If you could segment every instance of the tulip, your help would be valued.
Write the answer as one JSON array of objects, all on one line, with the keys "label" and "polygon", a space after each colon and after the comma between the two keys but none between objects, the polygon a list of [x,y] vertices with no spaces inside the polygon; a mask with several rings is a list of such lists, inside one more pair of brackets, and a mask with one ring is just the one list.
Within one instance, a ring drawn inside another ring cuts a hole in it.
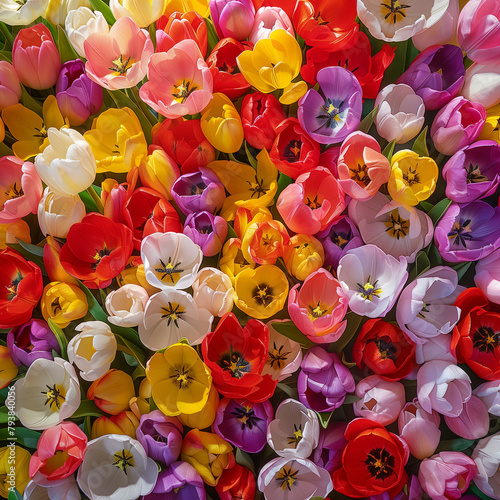
[{"label": "tulip", "polygon": [[267,6],[259,8],[255,14],[254,22],[249,35],[248,38],[251,43],[255,45],[261,39],[269,38],[271,32],[278,29],[283,29],[293,36],[294,34],[292,22],[286,12],[280,7]]},{"label": "tulip", "polygon": [[69,11],[65,20],[65,28],[67,37],[73,47],[80,57],[85,57],[84,42],[91,33],[109,34],[109,27],[102,13],[98,11],[92,11],[87,7],[83,6],[73,10]]},{"label": "tulip", "polygon": [[96,406],[103,411],[112,415],[116,415],[125,410],[129,410],[129,402],[135,395],[135,391],[133,381],[131,376],[123,371],[115,369],[111,369],[102,376],[93,382],[87,391],[87,399],[95,402]]},{"label": "tulip", "polygon": [[247,39],[254,24],[255,9],[251,0],[210,0],[210,14],[219,39],[230,37],[241,41]]},{"label": "tulip", "polygon": [[399,261],[393,257],[386,254],[376,246],[371,244],[350,250],[342,257],[337,271],[338,279],[342,288],[349,298],[349,307],[356,314],[368,316],[369,318],[382,317],[393,307],[402,289],[407,278],[407,263],[405,257],[400,257]]},{"label": "tulip", "polygon": [[6,0],[2,6],[2,10],[0,14],[0,21],[12,26],[25,26],[32,23],[41,16],[43,16],[50,0],[27,0],[20,4],[14,0]]},{"label": "tulip", "polygon": [[288,244],[284,246],[284,253],[283,258],[288,272],[293,276],[301,281],[305,280],[309,276],[320,269],[324,263],[324,250],[320,241],[312,236],[301,234],[296,234],[289,240]]},{"label": "tulip", "polygon": [[0,61],[0,111],[7,107],[18,103],[22,94],[19,78],[12,64],[6,61]]},{"label": "tulip", "polygon": [[60,347],[58,341],[46,322],[42,320],[33,318],[26,323],[10,330],[7,335],[7,345],[11,354],[12,360],[17,366],[21,365],[30,366],[37,358],[43,358],[53,360],[53,350],[60,355]]},{"label": "tulip", "polygon": [[156,484],[158,473],[157,465],[153,459],[147,457],[144,449],[138,441],[124,435],[109,434],[92,440],[88,444],[83,462],[78,472],[77,479],[80,489],[92,500],[110,500],[118,495],[123,500],[131,500],[150,493]]},{"label": "tulip", "polygon": [[466,71],[466,76],[464,85],[460,94],[473,103],[478,103],[486,108],[490,108],[497,105],[500,101],[500,86],[499,63],[496,61],[485,64],[473,63]]},{"label": "tulip", "polygon": [[416,344],[416,348],[415,357],[417,364],[422,364],[434,360],[440,360],[455,363],[456,359],[451,351],[451,335],[445,334],[438,334],[438,335],[429,339],[423,344]]},{"label": "tulip", "polygon": [[260,265],[267,264],[275,265],[278,258],[283,256],[284,246],[288,245],[289,239],[288,232],[286,228],[281,222],[272,220],[264,220],[264,221],[252,223],[247,226],[244,233],[242,241],[242,251],[245,258],[250,261],[253,261]]},{"label": "tulip", "polygon": [[464,404],[463,410],[458,417],[445,416],[445,421],[449,429],[457,435],[463,438],[472,440],[482,438],[488,434],[489,430],[490,421],[487,407],[485,405],[479,398],[473,395],[469,401]]},{"label": "tulip", "polygon": [[395,140],[399,145],[407,142],[419,133],[424,123],[425,106],[422,98],[415,93],[412,88],[404,84],[396,85],[392,84],[383,88],[377,96],[374,106],[379,107],[375,119],[375,123],[378,134],[388,141]]},{"label": "tulip", "polygon": [[157,52],[166,52],[172,48],[175,44],[183,40],[190,39],[194,40],[197,44],[202,55],[205,56],[207,49],[207,26],[202,16],[198,13],[192,10],[184,12],[180,12],[175,10],[169,16],[163,15],[156,23],[156,40],[157,44],[156,49]]},{"label": "tulip", "polygon": [[319,412],[333,411],[342,405],[348,392],[353,392],[355,388],[355,384],[354,379],[348,368],[343,364],[335,353],[330,353],[321,347],[315,346],[307,351],[303,358],[297,382],[297,388],[299,395],[299,399],[306,407]]},{"label": "tulip", "polygon": [[44,24],[40,23],[36,25],[26,28],[20,30],[15,39],[12,49],[12,57],[13,65],[21,83],[30,88],[38,90],[50,88],[56,83],[61,66],[60,56],[49,29]]},{"label": "tulip", "polygon": [[500,380],[493,380],[495,381],[485,382],[476,387],[473,392],[473,395],[479,398],[483,402],[487,409],[489,413],[496,416],[500,416]]},{"label": "tulip", "polygon": [[109,434],[117,434],[130,436],[134,440],[136,437],[136,430],[139,424],[139,421],[132,411],[123,411],[118,414],[110,417],[103,416],[98,418],[93,422],[91,432],[91,440]]},{"label": "tulip", "polygon": [[241,240],[237,238],[228,238],[222,249],[222,255],[219,261],[219,269],[223,272],[231,279],[231,283],[234,285],[236,275],[245,269],[253,269],[256,267],[256,263],[246,261],[241,250]]},{"label": "tulip", "polygon": [[293,497],[309,500],[315,497],[327,497],[332,490],[332,480],[328,471],[316,465],[310,460],[301,458],[294,460],[278,457],[265,464],[259,472],[258,479],[258,489],[264,493],[265,500],[286,500],[291,497],[288,492],[292,492]]},{"label": "tulip", "polygon": [[418,400],[423,409],[429,413],[434,410],[446,416],[456,417],[460,415],[463,410],[465,404],[471,397],[471,384],[470,379],[464,370],[455,364],[439,360],[434,360],[426,363],[420,367],[417,376],[417,388]]},{"label": "tulip", "polygon": [[198,46],[194,40],[188,39],[179,42],[167,52],[156,53],[150,57],[147,70],[149,80],[140,88],[140,98],[157,112],[169,119],[174,119],[189,114],[196,114],[202,111],[209,103],[212,98],[213,82],[212,76]]},{"label": "tulip", "polygon": [[88,142],[97,161],[97,173],[106,172],[125,173],[140,165],[142,158],[147,156],[147,143],[139,120],[132,110],[126,107],[121,109],[110,108],[99,115],[92,123],[92,129],[84,133],[84,138]]},{"label": "tulip", "polygon": [[108,319],[109,322],[118,326],[131,327],[138,326],[142,320],[144,312],[149,296],[145,289],[137,285],[127,284],[108,294],[105,301],[106,310],[109,314]]},{"label": "tulip", "polygon": [[280,456],[288,459],[307,458],[311,455],[312,451],[317,447],[318,443],[320,428],[318,419],[314,411],[305,407],[303,404],[293,399],[287,399],[278,406],[275,416],[275,419],[270,422],[267,429],[267,440],[270,447]]},{"label": "tulip", "polygon": [[182,435],[183,429],[182,425],[177,418],[166,416],[157,409],[145,415],[142,415],[137,431],[137,439],[143,446],[148,456],[157,461],[168,466],[177,460],[181,452],[182,444]]},{"label": "tulip", "polygon": [[9,488],[14,487],[22,496],[29,481],[29,464],[31,456],[29,452],[20,446],[14,444],[14,446],[5,446],[0,448],[0,476],[3,478],[0,482],[0,495],[6,499],[10,491],[14,491]]},{"label": "tulip", "polygon": [[486,112],[482,104],[475,102],[471,102],[462,97],[456,97],[438,112],[433,122],[431,129],[431,136],[437,150],[442,153],[448,155],[452,155],[461,149],[475,141],[478,138],[485,123],[486,116]]},{"label": "tulip", "polygon": [[500,433],[496,433],[488,437],[481,439],[477,444],[472,453],[471,457],[476,463],[478,472],[473,480],[476,487],[488,497],[497,499],[500,498],[500,489],[498,481],[498,472],[500,464]]},{"label": "tulip", "polygon": [[78,286],[78,281],[64,270],[60,261],[60,256],[61,244],[53,237],[49,235],[46,238],[46,243],[43,248],[43,259],[47,274],[51,282],[58,281],[67,283]]},{"label": "tulip", "polygon": [[208,399],[206,403],[201,410],[191,414],[182,413],[178,415],[179,421],[185,426],[198,429],[205,429],[213,425],[217,414],[217,410],[219,402],[219,394],[213,385],[212,385],[209,392]]},{"label": "tulip", "polygon": [[253,473],[247,468],[237,463],[236,463],[230,468],[225,469],[220,478],[218,483],[215,488],[219,496],[220,500],[231,500],[234,498],[239,498],[242,500],[252,500],[255,496],[255,479]]},{"label": "tulip", "polygon": [[6,224],[0,224],[0,250],[6,249],[8,244],[14,244],[18,243],[18,239],[31,244],[31,238],[29,225],[27,224],[25,220],[21,219],[20,220]]},{"label": "tulip", "polygon": [[35,167],[40,177],[52,191],[60,195],[67,196],[75,195],[87,189],[94,181],[97,169],[96,161],[89,145],[81,134],[75,130],[62,128],[62,129],[49,128],[47,133],[50,145],[35,158]]},{"label": "tulip", "polygon": [[82,462],[87,445],[88,438],[78,426],[72,422],[63,422],[55,426],[44,430],[39,440],[39,445],[30,460],[29,473],[33,481],[43,486],[50,486],[73,474],[78,468]]},{"label": "tulip", "polygon": [[500,275],[498,271],[498,261],[500,257],[500,251],[496,250],[488,256],[478,261],[476,268],[476,273],[474,277],[474,281],[476,285],[490,301],[496,304],[500,304]]},{"label": "tulip", "polygon": [[10,353],[10,349],[6,346],[0,345],[0,359],[2,363],[2,368],[0,372],[0,390],[8,386],[16,376],[18,373],[18,366],[14,361],[12,356]]},{"label": "tulip", "polygon": [[147,157],[143,158],[139,166],[139,175],[143,186],[153,189],[163,196],[167,200],[172,200],[171,188],[180,175],[179,169],[175,161],[171,158],[160,148],[156,146]]},{"label": "tulip", "polygon": [[406,404],[401,411],[398,418],[398,426],[400,435],[408,445],[411,454],[419,460],[429,457],[435,452],[440,442],[441,432],[439,429],[440,421],[440,415],[434,410],[430,413],[426,412],[419,403],[417,397],[413,401]]},{"label": "tulip", "polygon": [[213,98],[203,112],[200,121],[202,130],[205,136],[214,148],[226,153],[233,153],[239,150],[242,144],[244,136],[241,118],[239,114],[229,98],[224,94],[217,92],[213,94]]},{"label": "tulip", "polygon": [[83,124],[89,116],[98,113],[101,108],[103,100],[102,88],[96,83],[90,80],[85,73],[85,67],[83,61],[77,60],[67,62],[62,65],[56,85],[56,96],[59,107],[63,115],[68,118],[71,126],[78,126]]},{"label": "tulip", "polygon": [[181,459],[193,466],[200,475],[205,483],[210,486],[216,486],[223,471],[227,467],[232,447],[229,443],[217,435],[209,432],[202,432],[197,429],[191,429],[184,438],[181,455]]},{"label": "tulip", "polygon": [[152,0],[140,5],[133,1],[129,0],[111,0],[109,5],[114,16],[117,20],[123,17],[129,17],[141,28],[148,28],[149,26],[160,18],[166,9],[167,4],[167,0]]},{"label": "tulip", "polygon": [[218,269],[209,267],[205,267],[199,271],[193,283],[193,297],[198,307],[208,310],[212,315],[221,317],[232,310],[234,303],[233,304],[234,289],[228,276]]},{"label": "tulip", "polygon": [[35,500],[39,499],[58,500],[81,500],[81,494],[73,474],[53,485],[47,487],[39,485],[33,481],[30,481],[27,485],[25,491],[24,498],[29,498]]},{"label": "tulip", "polygon": [[71,417],[78,408],[81,402],[80,385],[76,374],[71,364],[61,358],[55,358],[54,361],[40,358],[31,364],[25,376],[17,381],[14,386],[16,393],[16,413],[22,425],[28,429],[41,430],[50,428]]},{"label": "tulip", "polygon": [[499,6],[498,1],[494,0],[488,0],[481,2],[478,0],[469,1],[461,11],[458,21],[457,41],[461,49],[467,53],[467,57],[475,62],[484,64],[495,61],[500,53],[498,49],[498,45],[497,40],[500,40],[500,31]]},{"label": "tulip", "polygon": [[433,499],[438,500],[447,500],[451,498],[462,498],[462,494],[467,490],[471,482],[477,474],[478,469],[474,461],[462,452],[444,451],[429,458],[425,458],[420,465],[418,477],[420,484],[425,492]]},{"label": "tulip", "polygon": [[214,216],[210,213],[205,211],[188,215],[185,222],[183,233],[189,237],[193,242],[201,248],[204,256],[213,256],[220,252],[227,235],[227,223],[221,216]]},{"label": "tulip", "polygon": [[450,0],[434,0],[425,6],[421,5],[413,5],[389,3],[381,5],[373,0],[360,0],[358,7],[358,15],[360,20],[369,30],[372,36],[377,39],[392,42],[404,41],[437,23],[444,16]]}]

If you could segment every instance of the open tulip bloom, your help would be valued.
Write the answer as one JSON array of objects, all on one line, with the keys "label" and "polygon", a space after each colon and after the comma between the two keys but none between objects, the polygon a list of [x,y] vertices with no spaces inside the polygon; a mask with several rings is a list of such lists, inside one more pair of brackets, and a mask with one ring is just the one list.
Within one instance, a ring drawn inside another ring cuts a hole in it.
[{"label": "open tulip bloom", "polygon": [[500,149],[500,0],[0,0],[0,423],[0,497],[12,500],[328,500],[445,500],[500,499]]}]

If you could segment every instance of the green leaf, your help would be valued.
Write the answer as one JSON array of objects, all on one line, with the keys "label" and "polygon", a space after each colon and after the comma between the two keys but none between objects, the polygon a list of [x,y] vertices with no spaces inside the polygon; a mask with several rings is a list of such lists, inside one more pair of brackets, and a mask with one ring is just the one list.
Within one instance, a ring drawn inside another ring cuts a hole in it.
[{"label": "green leaf", "polygon": [[471,440],[462,438],[459,438],[452,441],[451,448],[454,451],[462,451],[466,450],[475,444],[475,440]]},{"label": "green leaf", "polygon": [[74,60],[80,58],[69,41],[65,32],[63,28],[58,25],[57,30],[58,35],[57,44],[62,64],[68,61]]},{"label": "green leaf", "polygon": [[100,417],[105,414],[95,405],[94,401],[86,400],[82,400],[78,408],[71,418],[76,419],[89,416]]},{"label": "green leaf", "polygon": [[363,320],[363,316],[360,316],[352,312],[348,312],[346,316],[347,322],[347,327],[342,335],[339,340],[330,345],[329,349],[336,353],[341,353],[353,338],[357,332],[359,327]]},{"label": "green leaf", "polygon": [[423,250],[418,252],[415,261],[414,265],[409,275],[408,281],[410,282],[412,281],[430,268],[431,266],[429,258]]},{"label": "green leaf", "polygon": [[51,330],[54,334],[57,340],[61,350],[61,356],[63,359],[67,359],[67,345],[68,343],[65,335],[63,330],[49,317],[47,321]]},{"label": "green leaf", "polygon": [[374,122],[378,109],[379,106],[377,106],[361,121],[358,127],[358,130],[368,134],[369,131]]},{"label": "green leaf", "polygon": [[472,264],[472,263],[473,262],[469,261],[468,262],[464,262],[459,264],[455,266],[453,266],[453,269],[457,272],[458,278],[459,281],[466,273]]},{"label": "green leaf", "polygon": [[387,145],[382,152],[382,153],[389,161],[390,162],[392,158],[394,150],[396,144],[395,139],[388,144]]},{"label": "green leaf", "polygon": [[294,182],[293,179],[280,172],[278,178],[278,186],[277,190],[276,197],[280,195],[280,194],[286,187]]},{"label": "green leaf", "polygon": [[42,107],[27,91],[23,85],[22,87],[22,95],[21,100],[23,105],[37,114],[41,117],[43,116]]},{"label": "green leaf", "polygon": [[43,247],[41,247],[25,242],[18,238],[16,238],[19,243],[20,246],[28,252],[32,254],[43,258]]},{"label": "green leaf", "polygon": [[0,31],[7,44],[9,49],[12,48],[14,41],[14,37],[13,35],[6,24],[2,22],[0,22]]},{"label": "green leaf", "polygon": [[308,339],[295,325],[292,321],[280,322],[282,321],[275,321],[271,323],[273,328],[279,333],[292,340],[301,344],[303,347],[308,348],[317,345]]},{"label": "green leaf", "polygon": [[[146,360],[145,355],[143,349],[136,346],[130,341],[126,339],[119,335],[115,334],[115,336],[119,345],[118,348],[124,352],[134,357],[142,368],[145,369]],[[127,350],[123,349],[126,348]]]},{"label": "green leaf", "polygon": [[22,500],[23,497],[22,496],[15,487],[14,490],[9,490],[8,497],[8,499],[6,500]]},{"label": "green leaf", "polygon": [[430,244],[428,252],[429,257],[432,267],[436,267],[437,266],[442,265],[442,258],[437,248],[434,244]]},{"label": "green leaf", "polygon": [[447,198],[444,198],[439,202],[429,211],[428,215],[431,219],[434,225],[436,225],[444,214],[448,209],[452,202],[452,201]]},{"label": "green leaf", "polygon": [[361,400],[361,398],[353,394],[349,394],[345,397],[343,405],[344,404],[352,404],[360,400]]},{"label": "green leaf", "polygon": [[86,208],[87,213],[92,212],[99,212],[98,208],[95,202],[87,191],[79,192],[79,196],[81,200],[84,204]]},{"label": "green leaf", "polygon": [[424,156],[428,157],[429,155],[428,149],[426,143],[426,139],[427,131],[428,127],[426,126],[417,138],[414,143],[412,149],[412,151],[416,152],[419,156]]},{"label": "green leaf", "polygon": [[228,228],[227,237],[226,239],[234,238],[238,238],[238,237],[234,229],[230,224],[228,221],[227,226]]},{"label": "green leaf", "polygon": [[244,142],[245,152],[248,160],[251,166],[255,169],[257,169],[257,161],[253,156],[249,150],[248,147],[246,139]]},{"label": "green leaf", "polygon": [[11,414],[11,415],[8,414],[9,412],[10,411],[8,407],[4,406],[0,407],[0,424],[4,424],[8,422],[9,421],[13,421],[18,420],[16,419],[18,418]]},{"label": "green leaf", "polygon": [[7,246],[15,250],[25,257],[28,260],[34,263],[39,266],[43,274],[46,274],[44,263],[42,258],[33,254],[25,249],[19,244],[9,244],[8,242]]},{"label": "green leaf", "polygon": [[235,462],[245,467],[250,470],[254,475],[255,473],[255,465],[251,457],[248,453],[244,451],[239,448],[236,448],[235,457]]},{"label": "green leaf", "polygon": [[322,413],[316,412],[319,421],[322,427],[326,429],[332,416],[333,412],[324,412]]},{"label": "green leaf", "polygon": [[474,483],[471,483],[470,487],[469,489],[476,495],[480,498],[484,500],[494,500],[493,498],[488,496],[481,491]]},{"label": "green leaf", "polygon": [[421,201],[419,204],[420,208],[427,213],[433,208],[433,206],[432,204],[425,201]]},{"label": "green leaf", "polygon": [[219,42],[219,38],[215,29],[213,22],[210,19],[204,18],[207,30],[207,40],[208,44],[207,51],[209,53],[211,53],[213,49],[218,42]]},{"label": "green leaf", "polygon": [[293,399],[298,399],[298,393],[295,387],[290,387],[287,383],[283,382],[279,382],[276,387],[283,392],[289,397]]},{"label": "green leaf", "polygon": [[116,21],[112,12],[108,5],[103,1],[101,0],[89,0],[90,3],[93,8],[94,11],[100,11],[103,15],[109,25],[113,25]]},{"label": "green leaf", "polygon": [[19,426],[15,427],[4,428],[0,429],[0,441],[14,441],[18,444],[32,449],[36,449],[41,433],[28,429],[24,427]]}]

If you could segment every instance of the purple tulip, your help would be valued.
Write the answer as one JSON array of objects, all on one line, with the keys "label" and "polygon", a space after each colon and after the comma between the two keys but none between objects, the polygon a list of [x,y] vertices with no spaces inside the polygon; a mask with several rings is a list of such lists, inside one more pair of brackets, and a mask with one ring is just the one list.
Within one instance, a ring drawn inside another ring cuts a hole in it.
[{"label": "purple tulip", "polygon": [[327,429],[320,427],[320,435],[318,445],[313,452],[312,460],[317,465],[326,469],[331,474],[342,466],[342,457],[343,451],[348,442],[344,436],[348,423],[345,421],[335,421],[329,423]]},{"label": "purple tulip", "polygon": [[347,392],[354,392],[355,388],[355,383],[352,375],[347,367],[343,364],[335,353],[330,353],[321,347],[315,346],[308,350],[302,361],[301,370],[298,376],[297,387],[299,395],[299,399],[306,407],[319,412],[333,411],[343,404]]},{"label": "purple tulip", "polygon": [[164,464],[169,465],[179,458],[182,446],[182,440],[183,426],[177,418],[165,416],[160,410],[155,410],[147,414],[141,416],[140,423],[136,431],[136,438],[141,443],[149,457]]},{"label": "purple tulip", "polygon": [[227,223],[225,219],[219,216],[215,216],[206,211],[190,214],[186,219],[183,232],[186,235],[195,243],[200,246],[204,256],[214,256],[221,250],[227,235]]},{"label": "purple tulip", "polygon": [[331,266],[336,269],[338,266],[341,258],[350,250],[358,247],[362,245],[363,241],[357,228],[353,222],[347,216],[342,216],[334,221],[328,228],[316,234],[316,237],[320,240],[323,245],[325,256],[324,267]]},{"label": "purple tulip", "polygon": [[241,41],[247,39],[253,27],[255,15],[255,9],[252,0],[210,0],[209,4],[210,10],[210,15],[215,27],[219,39],[229,37]]},{"label": "purple tulip", "polygon": [[171,193],[176,203],[182,212],[186,215],[196,212],[206,211],[213,213],[219,210],[222,206],[225,199],[225,189],[218,176],[210,168],[200,168],[199,171],[181,175],[172,186]]},{"label": "purple tulip", "polygon": [[173,463],[167,468],[160,472],[155,486],[151,493],[142,497],[142,500],[206,500],[206,494],[203,480],[197,471],[189,463],[180,461]]},{"label": "purple tulip", "polygon": [[259,403],[253,403],[242,400],[236,400],[225,397],[219,402],[214,427],[215,432],[227,441],[236,446],[249,453],[256,453],[262,450],[267,442],[266,435],[267,427],[273,418],[273,408],[270,402],[266,401]]},{"label": "purple tulip", "polygon": [[474,143],[457,152],[448,160],[443,169],[443,176],[447,183],[446,190],[446,196],[450,199],[458,203],[467,203],[494,194],[500,182],[500,146],[497,142],[488,140],[482,140]]},{"label": "purple tulip", "polygon": [[470,101],[462,97],[455,97],[438,112],[432,124],[431,131],[431,137],[437,150],[446,155],[452,155],[477,140],[482,130],[486,120],[486,111],[483,105],[479,103]]},{"label": "purple tulip", "polygon": [[61,354],[60,347],[54,334],[45,320],[36,319],[32,319],[27,322],[10,330],[7,336],[7,345],[13,361],[17,366],[21,365],[30,366],[32,362],[39,358],[53,360],[52,349]]},{"label": "purple tulip", "polygon": [[447,44],[445,45],[434,45],[426,49],[417,56],[406,71],[401,75],[397,82],[409,85],[423,100],[426,108],[431,110],[440,109],[459,93],[465,80],[465,70],[462,52],[458,46]]},{"label": "purple tulip", "polygon": [[449,262],[456,262],[475,261],[485,257],[500,247],[500,207],[492,207],[484,201],[476,201],[464,205],[452,203],[437,225],[434,234],[434,240],[437,248],[443,259]]},{"label": "purple tulip", "polygon": [[56,85],[56,94],[57,102],[62,114],[68,118],[71,126],[78,126],[83,124],[89,116],[96,114],[101,108],[103,100],[103,92],[101,86],[89,79],[85,72],[85,64],[79,59],[63,63]]},{"label": "purple tulip", "polygon": [[317,74],[317,80],[321,90],[309,89],[299,102],[297,116],[301,126],[313,140],[323,144],[330,144],[342,142],[351,132],[356,130],[360,122],[362,111],[362,89],[356,77],[348,70],[338,65],[321,69]]}]

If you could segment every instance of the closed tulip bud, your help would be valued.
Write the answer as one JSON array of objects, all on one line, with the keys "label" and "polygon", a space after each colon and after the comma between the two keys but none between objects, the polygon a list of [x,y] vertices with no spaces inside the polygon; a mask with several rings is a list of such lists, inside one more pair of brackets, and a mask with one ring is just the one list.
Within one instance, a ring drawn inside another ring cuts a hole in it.
[{"label": "closed tulip bud", "polygon": [[472,393],[479,398],[485,405],[489,413],[496,416],[500,416],[500,380],[493,380],[495,381],[485,382],[478,386]]},{"label": "closed tulip bud", "polygon": [[139,393],[137,397],[132,397],[129,403],[130,408],[136,417],[140,419],[142,415],[146,414],[150,412],[150,405],[149,400],[152,394],[151,390],[151,386],[147,378],[143,378],[139,386]]},{"label": "closed tulip bud", "polygon": [[96,161],[89,145],[82,135],[75,130],[68,128],[57,129],[52,127],[48,129],[49,146],[35,158],[35,167],[40,177],[52,191],[64,196],[70,196],[75,195],[87,189],[94,181],[97,169]]},{"label": "closed tulip bud", "polygon": [[78,281],[72,276],[62,267],[59,254],[60,254],[61,247],[60,243],[51,236],[49,234],[46,239],[46,243],[44,247],[43,259],[46,270],[49,277],[50,281],[54,282],[56,281],[68,283],[75,285],[78,285]]},{"label": "closed tulip bud", "polygon": [[242,144],[244,137],[242,122],[239,114],[232,102],[227,96],[221,93],[214,93],[213,98],[205,109],[200,120],[203,133],[214,148],[226,153],[233,153],[239,150]]},{"label": "closed tulip bud", "polygon": [[[29,474],[29,466],[31,456],[29,452],[20,446],[14,445],[14,447],[6,446],[0,448],[0,479],[0,496],[7,498],[10,491],[14,491],[10,488],[14,487],[22,495],[30,479]],[[11,474],[14,469],[14,475]]]},{"label": "closed tulip bud", "polygon": [[79,7],[78,9],[68,12],[65,22],[66,33],[69,41],[80,57],[85,57],[84,44],[85,39],[92,33],[101,33],[105,34],[109,33],[109,27],[102,13],[98,11],[93,11],[86,7]]},{"label": "closed tulip bud", "polygon": [[69,12],[84,6],[88,6],[89,4],[88,0],[49,0],[47,9],[43,15],[48,21],[54,25],[60,25],[64,27],[66,18]]},{"label": "closed tulip bud", "polygon": [[126,327],[134,327],[139,325],[142,321],[146,305],[149,298],[148,292],[142,287],[134,284],[127,284],[108,294],[105,301],[105,306],[108,313],[108,321],[115,325]]},{"label": "closed tulip bud", "polygon": [[440,110],[433,121],[431,129],[431,136],[435,146],[438,151],[446,155],[452,155],[461,149],[467,146],[478,139],[486,120],[486,111],[483,105],[477,102],[471,102],[463,97],[456,97]]},{"label": "closed tulip bud", "polygon": [[61,65],[60,56],[49,29],[44,24],[40,23],[39,24],[20,30],[14,41],[12,49],[12,59],[14,67],[21,83],[30,88],[38,90],[51,88],[56,82],[60,71]]},{"label": "closed tulip bud", "polygon": [[462,438],[472,440],[482,438],[488,434],[490,421],[487,407],[485,405],[478,397],[472,396],[470,400],[464,404],[463,410],[458,417],[445,416],[445,421],[450,430]]},{"label": "closed tulip bud", "polygon": [[[486,109],[497,105],[500,101],[500,61],[495,61],[487,64],[474,63],[466,70],[465,81],[460,94],[470,101],[482,104]],[[494,126],[496,128],[496,121]]]},{"label": "closed tulip bud", "polygon": [[108,434],[114,434],[127,435],[134,439],[136,438],[136,431],[139,425],[139,421],[132,411],[122,411],[116,415],[112,415],[111,417],[104,416],[100,417],[92,423],[91,436],[92,440]]},{"label": "closed tulip bud", "polygon": [[152,188],[162,195],[167,200],[172,200],[171,188],[180,175],[179,168],[173,159],[162,149],[157,147],[147,157],[143,157],[139,166],[139,174],[142,184],[146,187]]},{"label": "closed tulip bud", "polygon": [[41,300],[41,309],[43,317],[47,322],[49,318],[62,329],[68,326],[71,321],[82,318],[87,314],[88,308],[87,300],[84,292],[76,285],[64,282],[55,281],[50,283],[44,288]]},{"label": "closed tulip bud", "polygon": [[204,211],[189,215],[186,219],[183,232],[195,243],[200,246],[204,256],[213,256],[220,252],[227,235],[228,228],[227,223],[221,216],[215,216],[208,212]]},{"label": "closed tulip bud", "polygon": [[93,381],[104,375],[109,369],[111,364],[115,357],[117,348],[117,341],[109,326],[105,323],[101,321],[87,321],[79,324],[75,329],[79,333],[72,338],[68,344],[68,359],[71,363],[75,364],[80,371],[80,376],[87,381]]},{"label": "closed tulip bud", "polygon": [[54,192],[47,186],[39,203],[37,212],[39,225],[41,230],[44,235],[53,237],[62,238],[66,237],[71,226],[76,223],[80,222],[86,214],[86,208],[79,196],[75,195],[66,196]]},{"label": "closed tulip bud", "polygon": [[0,61],[0,111],[9,106],[17,104],[22,94],[19,78],[12,64],[6,61]]},{"label": "closed tulip bud", "polygon": [[255,9],[251,0],[211,0],[209,4],[210,6],[210,14],[214,24],[217,34],[220,39],[230,37],[240,41],[246,39],[250,33],[254,23]]},{"label": "closed tulip bud", "polygon": [[472,453],[471,457],[476,463],[478,472],[474,478],[474,485],[488,497],[498,499],[500,498],[500,484],[498,479],[500,463],[500,433],[498,432],[490,436],[482,439],[477,444]]},{"label": "closed tulip bud", "polygon": [[322,245],[319,240],[312,236],[301,234],[297,234],[292,237],[284,248],[284,260],[288,272],[301,281],[305,280],[308,276],[323,266],[324,260],[324,250]]},{"label": "closed tulip bud", "polygon": [[27,224],[25,220],[21,219],[20,220],[6,224],[0,224],[0,250],[7,248],[7,244],[14,244],[18,243],[18,239],[31,244],[31,238],[29,225]]},{"label": "closed tulip bud", "polygon": [[18,367],[14,362],[10,354],[9,348],[6,346],[0,345],[0,362],[2,367],[0,370],[0,389],[4,388],[12,382],[13,378],[17,375],[18,371]]},{"label": "closed tulip bud", "polygon": [[156,22],[156,40],[157,44],[156,49],[157,52],[166,52],[177,43],[186,39],[193,39],[197,44],[203,56],[205,56],[207,49],[207,26],[202,16],[193,10],[185,12],[174,11],[170,16],[164,15]]},{"label": "closed tulip bud", "polygon": [[228,276],[218,269],[209,267],[204,267],[197,275],[193,284],[193,297],[198,307],[206,309],[214,316],[221,317],[232,310],[233,306],[234,289]]},{"label": "closed tulip bud", "polygon": [[420,460],[430,456],[434,453],[440,441],[441,433],[439,429],[440,421],[440,417],[438,413],[434,411],[429,413],[422,409],[416,397],[412,402],[406,404],[400,413],[398,419],[399,434],[405,441],[408,445],[411,454]]},{"label": "closed tulip bud", "polygon": [[160,18],[164,12],[168,3],[167,0],[152,0],[139,3],[132,0],[110,0],[109,5],[113,14],[116,19],[123,17],[129,17],[141,28],[146,28]]},{"label": "closed tulip bud", "polygon": [[123,371],[115,369],[111,369],[104,375],[100,378],[94,381],[87,391],[87,398],[94,401],[96,405],[103,411],[112,415],[117,415],[121,412],[129,409],[129,402],[135,395],[134,383],[131,376]]}]

